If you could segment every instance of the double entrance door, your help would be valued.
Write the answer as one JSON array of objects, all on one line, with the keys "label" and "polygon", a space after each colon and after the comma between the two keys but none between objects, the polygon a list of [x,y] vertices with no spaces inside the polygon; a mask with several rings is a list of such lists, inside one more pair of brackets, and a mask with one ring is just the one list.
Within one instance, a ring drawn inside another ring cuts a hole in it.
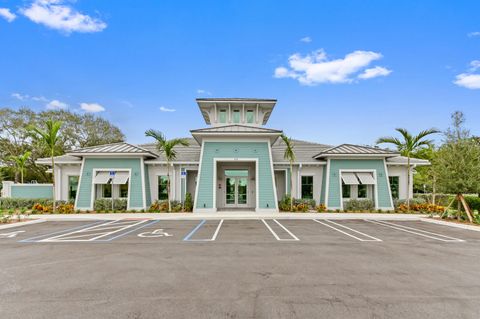
[{"label": "double entrance door", "polygon": [[248,170],[236,169],[229,169],[225,171],[225,182],[226,186],[225,199],[225,203],[227,207],[246,207],[248,204]]}]

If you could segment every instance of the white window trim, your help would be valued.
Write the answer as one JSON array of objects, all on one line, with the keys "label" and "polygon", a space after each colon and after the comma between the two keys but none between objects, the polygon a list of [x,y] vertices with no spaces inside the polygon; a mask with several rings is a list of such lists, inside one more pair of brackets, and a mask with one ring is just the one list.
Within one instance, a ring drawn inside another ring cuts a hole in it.
[{"label": "white window trim", "polygon": [[[130,205],[131,191],[131,169],[129,168],[102,168],[98,169],[94,168],[92,171],[91,193],[91,197],[90,210],[94,209],[95,194],[95,190],[96,188],[94,182],[94,176],[96,176],[97,172],[108,171],[106,172],[113,171],[128,171],[129,175],[128,184],[128,191],[127,206],[127,210],[136,209],[142,209],[144,208],[136,207],[131,207]],[[113,186],[112,188],[112,196],[113,194]],[[77,192],[77,199],[78,197],[78,193],[80,192]],[[82,172],[83,170],[83,164],[82,166]]]},{"label": "white window trim", "polygon": [[303,189],[302,177],[312,177],[312,199],[316,200],[315,199],[315,174],[301,174],[300,177],[300,191],[298,195],[299,195],[298,197],[299,199],[303,199],[302,194]]},{"label": "white window trim", "polygon": [[[342,181],[341,176],[343,172],[371,172],[375,181],[374,188],[374,199],[375,209],[379,209],[378,204],[378,187],[377,170],[375,169],[339,169],[338,172],[339,188],[340,196],[342,193]],[[341,195],[340,197],[340,209],[343,210],[344,208],[342,197]],[[367,189],[367,199],[368,197],[368,187]]]}]

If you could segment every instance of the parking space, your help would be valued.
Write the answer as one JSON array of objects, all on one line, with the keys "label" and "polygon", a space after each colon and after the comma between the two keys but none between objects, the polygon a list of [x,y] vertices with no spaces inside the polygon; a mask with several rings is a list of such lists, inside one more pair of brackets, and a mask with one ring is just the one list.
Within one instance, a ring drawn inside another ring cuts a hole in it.
[{"label": "parking space", "polygon": [[454,318],[479,318],[480,281],[476,275],[480,256],[480,232],[460,229],[418,221],[314,220],[269,219],[243,220],[170,220],[127,219],[113,221],[48,222],[0,230],[0,270],[0,308],[5,318],[48,318],[52,307],[60,317],[71,317],[72,312],[91,318],[154,318],[159,317],[186,318],[316,318],[320,313],[332,318],[355,317],[359,313],[365,314],[359,318]]},{"label": "parking space", "polygon": [[134,242],[144,243],[151,242],[165,243],[172,242],[202,242],[206,243],[227,242],[250,242],[254,243],[273,242],[284,243],[288,242],[325,243],[350,243],[354,242],[371,243],[391,242],[406,243],[413,241],[427,241],[449,243],[459,243],[467,241],[480,241],[480,232],[466,230],[418,221],[347,220],[333,220],[323,219],[301,220],[264,219],[252,220],[169,220],[165,221],[144,219],[125,219],[110,221],[54,222],[48,222],[7,229],[0,232],[0,244],[10,242],[33,243],[83,243]]}]

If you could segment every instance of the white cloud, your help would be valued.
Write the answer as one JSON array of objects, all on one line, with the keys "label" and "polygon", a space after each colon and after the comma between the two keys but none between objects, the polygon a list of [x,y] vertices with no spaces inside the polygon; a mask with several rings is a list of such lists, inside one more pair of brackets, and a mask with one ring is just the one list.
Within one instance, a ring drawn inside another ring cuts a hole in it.
[{"label": "white cloud", "polygon": [[197,89],[197,94],[200,94],[211,95],[211,92],[208,91],[203,89]]},{"label": "white cloud", "polygon": [[309,43],[313,41],[312,40],[311,37],[307,36],[302,38],[301,37],[300,41],[305,43]]},{"label": "white cloud", "polygon": [[471,37],[475,37],[480,36],[480,32],[478,31],[474,32],[472,32],[468,33],[468,36]]},{"label": "white cloud", "polygon": [[[304,56],[298,53],[291,55],[288,60],[289,68],[285,67],[277,67],[274,73],[274,77],[279,78],[292,78],[297,80],[304,85],[316,85],[324,83],[350,83],[354,81],[355,75],[362,71],[374,61],[383,58],[380,53],[369,51],[355,51],[346,55],[344,58],[330,60],[323,49],[320,49]],[[371,74],[373,71],[369,71]]]},{"label": "white cloud", "polygon": [[369,79],[381,76],[385,76],[389,75],[392,71],[386,68],[378,66],[373,67],[375,68],[371,68],[364,70],[364,72],[359,75],[358,78],[363,79]]},{"label": "white cloud", "polygon": [[159,110],[163,112],[174,112],[177,110],[173,109],[167,108],[163,106],[162,106],[158,108],[160,109]]},{"label": "white cloud", "polygon": [[101,105],[97,103],[80,103],[80,105],[81,109],[85,111],[85,112],[96,113],[105,111],[105,108]]},{"label": "white cloud", "polygon": [[51,100],[46,106],[47,109],[52,110],[60,110],[68,108],[68,104],[65,103],[58,100]]},{"label": "white cloud", "polygon": [[100,20],[81,13],[72,8],[71,6],[63,4],[64,0],[34,0],[30,6],[22,8],[20,12],[32,21],[36,23],[41,24],[53,29],[60,30],[68,34],[72,32],[83,32],[81,33],[97,32],[101,31],[107,27],[106,23]]},{"label": "white cloud", "polygon": [[470,68],[465,72],[457,75],[454,82],[453,83],[459,86],[464,87],[470,89],[480,89],[480,74],[474,72],[480,69],[480,60],[474,60],[470,62]]},{"label": "white cloud", "polygon": [[5,20],[9,22],[13,22],[15,20],[17,16],[13,13],[7,8],[0,8],[0,17],[4,18]]},{"label": "white cloud", "polygon": [[25,95],[18,93],[12,93],[11,95],[12,97],[17,99],[23,101],[27,99],[29,99],[29,95]]},{"label": "white cloud", "polygon": [[463,73],[456,76],[456,80],[454,82],[456,85],[470,89],[480,89],[480,74],[475,74]]},{"label": "white cloud", "polygon": [[34,101],[41,102],[48,102],[49,100],[43,96],[34,96],[30,98]]}]

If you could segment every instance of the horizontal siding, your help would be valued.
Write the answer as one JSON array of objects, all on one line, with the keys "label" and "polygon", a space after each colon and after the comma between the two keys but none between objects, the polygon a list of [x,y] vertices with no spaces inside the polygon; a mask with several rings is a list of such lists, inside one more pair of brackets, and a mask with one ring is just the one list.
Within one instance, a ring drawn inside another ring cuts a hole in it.
[{"label": "horizontal siding", "polygon": [[205,208],[209,209],[213,208],[213,179],[215,167],[214,158],[238,158],[240,162],[242,158],[258,158],[258,176],[255,182],[259,184],[259,190],[257,194],[259,203],[259,208],[264,209],[276,209],[272,171],[272,164],[270,160],[269,149],[270,145],[266,142],[205,142],[204,147],[200,175],[198,179],[198,197],[196,201],[196,208],[200,209]]},{"label": "horizontal siding", "polygon": [[93,171],[95,169],[131,169],[130,185],[129,183],[130,190],[129,207],[136,208],[144,208],[143,199],[143,193],[141,173],[141,158],[111,158],[113,159],[105,158],[87,158],[84,163],[83,170],[81,173],[81,179],[78,191],[78,200],[75,206],[79,209],[92,209],[91,204],[92,183]]},{"label": "horizontal siding", "polygon": [[34,185],[22,184],[15,184],[11,186],[11,198],[23,198],[38,199],[42,198],[42,199],[46,198],[53,199],[53,185],[44,185],[38,184]]},{"label": "horizontal siding", "polygon": [[328,188],[328,206],[336,208],[341,206],[341,187],[339,177],[339,169],[367,169],[376,170],[377,176],[378,206],[382,208],[392,208],[393,204],[390,198],[389,188],[389,184],[385,170],[384,160],[380,159],[369,160],[365,159],[352,160],[348,159],[331,159],[330,162],[329,183]]}]

